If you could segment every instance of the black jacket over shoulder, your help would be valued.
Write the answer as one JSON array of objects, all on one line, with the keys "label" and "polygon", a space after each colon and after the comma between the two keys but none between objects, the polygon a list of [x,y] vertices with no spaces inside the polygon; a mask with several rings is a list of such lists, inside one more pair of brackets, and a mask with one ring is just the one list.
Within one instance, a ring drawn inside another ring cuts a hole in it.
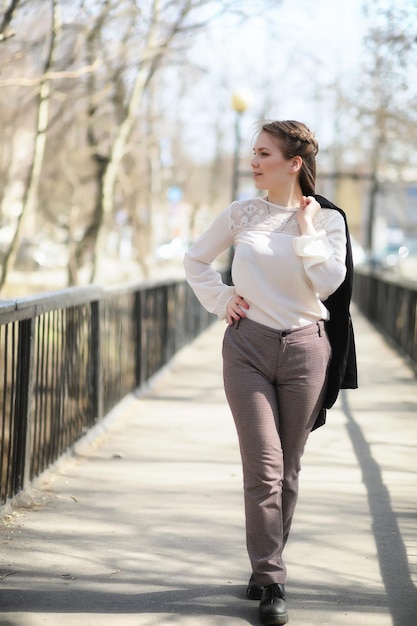
[{"label": "black jacket over shoulder", "polygon": [[338,211],[344,219],[346,231],[346,274],[345,279],[338,289],[323,302],[330,314],[330,319],[325,323],[326,329],[332,349],[332,354],[329,366],[327,390],[323,405],[314,425],[313,430],[325,424],[326,418],[326,409],[330,409],[336,401],[340,389],[354,389],[358,387],[356,354],[353,328],[350,313],[350,306],[353,284],[353,263],[350,236],[345,213],[339,208],[322,196],[314,194],[315,198],[323,208],[330,208]]}]

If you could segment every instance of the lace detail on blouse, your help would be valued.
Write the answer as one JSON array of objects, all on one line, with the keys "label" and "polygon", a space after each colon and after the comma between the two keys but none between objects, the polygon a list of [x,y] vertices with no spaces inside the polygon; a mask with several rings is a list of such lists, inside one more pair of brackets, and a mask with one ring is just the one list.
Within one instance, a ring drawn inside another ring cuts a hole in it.
[{"label": "lace detail on blouse", "polygon": [[[283,232],[297,236],[302,235],[295,216],[296,212],[257,199],[251,200],[234,202],[231,207],[231,229],[233,234],[247,230],[254,230],[272,232]],[[313,222],[316,229],[320,230],[325,222],[329,209],[322,209],[319,214],[315,217]]]}]

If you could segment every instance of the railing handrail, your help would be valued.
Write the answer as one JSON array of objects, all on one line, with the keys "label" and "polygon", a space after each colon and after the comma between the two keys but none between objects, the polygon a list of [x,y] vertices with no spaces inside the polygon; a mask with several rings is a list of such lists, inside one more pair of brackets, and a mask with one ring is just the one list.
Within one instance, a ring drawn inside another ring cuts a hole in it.
[{"label": "railing handrail", "polygon": [[175,279],[163,279],[159,280],[146,280],[138,282],[131,282],[115,286],[99,286],[93,285],[68,287],[63,289],[43,292],[21,298],[0,300],[0,324],[23,319],[29,319],[35,315],[39,315],[54,310],[88,303],[122,293],[132,293],[176,284],[186,281]]},{"label": "railing handrail", "polygon": [[65,308],[91,302],[100,298],[103,293],[103,288],[95,286],[84,286],[82,287],[70,287],[60,290],[43,292],[34,295],[12,300],[0,301],[0,323],[24,319],[28,319],[35,315],[39,315],[60,308]]}]

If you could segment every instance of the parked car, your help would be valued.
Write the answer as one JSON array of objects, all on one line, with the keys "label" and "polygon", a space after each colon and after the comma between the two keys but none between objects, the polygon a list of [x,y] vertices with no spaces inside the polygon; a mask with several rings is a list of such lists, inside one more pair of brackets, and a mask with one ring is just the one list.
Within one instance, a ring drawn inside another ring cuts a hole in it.
[{"label": "parked car", "polygon": [[396,268],[399,274],[404,277],[411,280],[417,281],[417,237],[415,238],[409,238],[404,241],[399,253],[400,257],[396,265]]},{"label": "parked car", "polygon": [[390,244],[378,253],[372,256],[370,262],[375,267],[398,274],[412,280],[417,280],[417,237],[415,238],[407,238],[399,244]]}]

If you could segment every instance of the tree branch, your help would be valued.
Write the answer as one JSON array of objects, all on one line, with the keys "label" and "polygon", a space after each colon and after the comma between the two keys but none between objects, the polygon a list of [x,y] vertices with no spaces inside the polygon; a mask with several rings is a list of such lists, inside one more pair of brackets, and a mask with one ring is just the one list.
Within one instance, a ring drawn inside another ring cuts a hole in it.
[{"label": "tree branch", "polygon": [[15,86],[31,87],[43,83],[44,81],[48,81],[64,79],[75,79],[87,74],[95,71],[101,63],[97,60],[92,64],[70,71],[47,72],[41,76],[29,79],[23,78],[13,78],[0,81],[0,87]]},{"label": "tree branch", "polygon": [[14,12],[19,4],[20,0],[12,0],[9,6],[6,10],[3,16],[3,19],[0,26],[0,42],[5,40],[15,35],[14,31],[8,31],[8,28],[13,18]]}]

